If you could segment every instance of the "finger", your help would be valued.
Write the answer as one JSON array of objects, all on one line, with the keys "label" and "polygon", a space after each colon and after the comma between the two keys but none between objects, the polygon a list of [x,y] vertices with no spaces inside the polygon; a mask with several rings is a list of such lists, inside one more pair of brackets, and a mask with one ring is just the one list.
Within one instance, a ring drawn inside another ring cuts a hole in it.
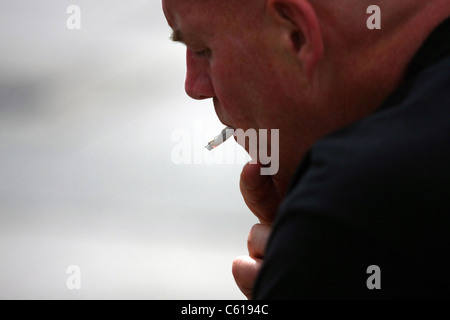
[{"label": "finger", "polygon": [[257,224],[252,227],[248,237],[247,244],[249,252],[250,257],[257,259],[263,259],[269,238],[271,230],[271,226],[263,224]]},{"label": "finger", "polygon": [[258,259],[251,259],[253,258],[243,256],[237,258],[233,261],[232,272],[235,279],[236,283],[243,294],[250,300],[252,299],[252,293],[254,285],[262,264],[262,260]]},{"label": "finger", "polygon": [[257,217],[261,223],[270,224],[272,223],[275,217],[278,206],[280,202],[280,196],[270,176],[264,176],[260,174],[261,164],[254,164],[248,163],[243,169],[240,179],[240,189],[245,202],[249,208]]}]

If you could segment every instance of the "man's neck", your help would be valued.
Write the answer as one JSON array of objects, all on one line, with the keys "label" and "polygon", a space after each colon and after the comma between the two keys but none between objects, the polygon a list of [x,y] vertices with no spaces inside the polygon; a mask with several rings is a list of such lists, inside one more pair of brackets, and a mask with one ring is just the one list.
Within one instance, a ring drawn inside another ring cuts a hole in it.
[{"label": "man's neck", "polygon": [[368,43],[358,49],[351,52],[341,52],[340,60],[335,60],[337,71],[330,81],[336,82],[340,81],[333,100],[338,105],[337,110],[341,110],[343,115],[351,115],[348,119],[343,120],[343,124],[353,122],[372,113],[379,108],[388,97],[403,81],[411,61],[429,36],[444,20],[450,16],[450,1],[431,1],[409,16],[403,19],[401,24],[397,25],[390,24],[392,29],[381,30],[377,36],[376,31],[364,31],[364,35],[369,35],[373,39],[372,43]]}]

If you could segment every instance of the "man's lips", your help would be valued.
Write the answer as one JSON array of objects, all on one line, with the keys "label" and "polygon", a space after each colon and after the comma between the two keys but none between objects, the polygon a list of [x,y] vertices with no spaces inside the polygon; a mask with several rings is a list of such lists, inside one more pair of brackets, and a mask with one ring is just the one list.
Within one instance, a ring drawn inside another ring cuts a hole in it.
[{"label": "man's lips", "polygon": [[228,121],[224,118],[223,113],[222,114],[223,109],[218,99],[217,98],[213,98],[213,102],[216,114],[217,114],[219,121],[227,127],[236,128],[230,123],[232,122]]}]

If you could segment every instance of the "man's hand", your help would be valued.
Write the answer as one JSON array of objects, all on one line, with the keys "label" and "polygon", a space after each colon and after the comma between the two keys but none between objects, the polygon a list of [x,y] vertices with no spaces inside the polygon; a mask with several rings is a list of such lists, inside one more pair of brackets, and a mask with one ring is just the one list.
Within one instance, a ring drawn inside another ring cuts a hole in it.
[{"label": "man's hand", "polygon": [[247,243],[248,243],[249,256],[244,256],[236,258],[233,262],[232,271],[236,282],[239,288],[246,297],[250,300],[252,299],[252,293],[255,281],[260,270],[264,256],[267,243],[270,234],[271,226],[261,224],[257,224],[251,228]]},{"label": "man's hand", "polygon": [[265,252],[266,245],[269,238],[272,224],[275,218],[278,207],[281,201],[281,196],[270,176],[263,176],[260,174],[261,164],[247,164],[243,169],[240,180],[240,189],[246,204],[259,220],[261,224],[256,224],[251,230],[249,234],[247,243],[249,252],[249,256],[236,258],[233,262],[233,266],[232,271],[237,285],[247,298],[251,300],[254,283],[261,267]]}]

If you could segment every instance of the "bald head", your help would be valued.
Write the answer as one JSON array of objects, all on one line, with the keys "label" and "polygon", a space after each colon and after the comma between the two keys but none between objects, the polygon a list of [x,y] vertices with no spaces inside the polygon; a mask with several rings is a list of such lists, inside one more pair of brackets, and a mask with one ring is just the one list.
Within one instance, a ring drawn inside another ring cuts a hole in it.
[{"label": "bald head", "polygon": [[[450,0],[274,0],[163,0],[164,12],[170,25],[174,29],[173,40],[185,42],[187,49],[186,92],[194,99],[212,99],[219,119],[227,126],[245,129],[280,129],[280,170],[275,179],[288,182],[303,154],[318,138],[331,131],[358,120],[374,111],[398,85],[411,59],[431,31],[450,14]],[[369,16],[366,9],[371,5],[377,5],[381,8],[382,30],[368,30],[366,22]]]}]

